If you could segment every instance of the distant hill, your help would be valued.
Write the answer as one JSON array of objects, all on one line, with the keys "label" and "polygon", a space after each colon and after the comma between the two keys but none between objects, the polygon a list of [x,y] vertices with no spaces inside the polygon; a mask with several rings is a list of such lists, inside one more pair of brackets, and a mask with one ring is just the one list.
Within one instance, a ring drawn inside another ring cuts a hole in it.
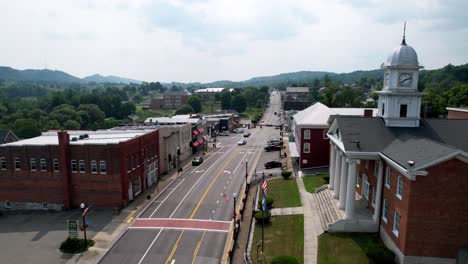
[{"label": "distant hill", "polygon": [[0,79],[6,80],[21,81],[40,81],[63,82],[80,82],[81,79],[61,71],[43,69],[45,70],[36,70],[32,69],[22,70],[17,70],[10,67],[6,67],[0,66]]},{"label": "distant hill", "polygon": [[125,78],[114,76],[103,76],[99,74],[93,74],[95,75],[88,76],[81,79],[84,82],[106,83],[126,83],[124,84],[134,83],[138,84],[142,83],[142,81]]},{"label": "distant hill", "polygon": [[84,83],[92,82],[101,83],[123,83],[127,84],[131,83],[135,83],[139,84],[143,81],[141,81],[113,76],[104,76],[97,74],[86,77],[82,79],[71,75],[62,71],[44,69],[42,70],[29,69],[25,70],[18,70],[10,67],[0,66],[0,80],[19,81],[42,81],[62,83]]}]

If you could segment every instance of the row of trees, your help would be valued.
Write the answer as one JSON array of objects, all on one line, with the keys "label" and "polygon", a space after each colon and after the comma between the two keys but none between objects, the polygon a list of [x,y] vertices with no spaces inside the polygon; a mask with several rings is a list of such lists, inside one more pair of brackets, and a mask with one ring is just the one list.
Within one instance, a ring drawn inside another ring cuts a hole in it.
[{"label": "row of trees", "polygon": [[260,88],[250,87],[246,87],[242,89],[235,88],[232,92],[228,89],[224,89],[221,93],[220,97],[222,109],[233,109],[240,113],[244,112],[248,107],[255,108],[263,108],[268,100],[268,93],[269,87],[265,86]]}]

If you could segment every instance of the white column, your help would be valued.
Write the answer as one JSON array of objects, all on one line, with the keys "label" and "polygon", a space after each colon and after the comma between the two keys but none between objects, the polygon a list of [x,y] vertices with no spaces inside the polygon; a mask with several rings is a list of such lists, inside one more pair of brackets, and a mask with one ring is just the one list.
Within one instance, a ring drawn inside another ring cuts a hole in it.
[{"label": "white column", "polygon": [[383,185],[383,173],[384,169],[383,168],[384,166],[383,161],[380,161],[379,163],[378,172],[377,179],[378,177],[376,189],[375,206],[374,210],[373,219],[375,221],[377,221],[380,211],[381,205],[381,200]]},{"label": "white column", "polygon": [[334,189],[334,184],[335,174],[334,176],[335,168],[335,163],[336,151],[337,153],[336,148],[330,140],[331,148],[331,156],[329,166],[329,189],[332,190]]},{"label": "white column", "polygon": [[355,190],[356,186],[356,175],[357,165],[359,162],[359,160],[348,159],[348,177],[347,186],[345,215],[345,219],[352,219],[354,216]]},{"label": "white column", "polygon": [[341,178],[339,200],[338,205],[339,209],[345,209],[346,198],[347,185],[348,173],[348,169],[347,158],[345,158],[345,155],[343,155],[341,169]]},{"label": "white column", "polygon": [[340,188],[341,170],[341,165],[342,155],[341,151],[337,150],[335,166],[335,170],[334,189],[334,193],[333,198],[338,199],[339,197]]}]

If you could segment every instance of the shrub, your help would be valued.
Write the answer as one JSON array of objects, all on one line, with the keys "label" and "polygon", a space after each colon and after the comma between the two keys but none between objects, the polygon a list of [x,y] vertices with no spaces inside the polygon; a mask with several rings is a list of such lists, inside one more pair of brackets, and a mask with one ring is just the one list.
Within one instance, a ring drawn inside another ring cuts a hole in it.
[{"label": "shrub", "polygon": [[367,257],[371,259],[372,263],[379,264],[394,264],[395,262],[394,263],[395,256],[393,252],[386,248],[381,246],[377,246],[379,247],[370,247],[368,248],[366,253]]},{"label": "shrub", "polygon": [[330,177],[329,176],[327,176],[323,177],[323,178],[327,185],[328,183],[329,185]]},{"label": "shrub", "polygon": [[[271,196],[267,196],[266,199],[267,208],[270,209],[272,208],[272,203],[273,205],[274,200]],[[258,202],[259,207],[262,211],[263,206],[262,208],[262,199],[260,196],[260,200],[259,198]]]},{"label": "shrub", "polygon": [[92,240],[87,240],[87,243],[85,243],[84,239],[72,238],[68,238],[63,242],[62,242],[60,246],[60,250],[65,253],[80,253],[85,251],[90,247],[94,245],[94,241]]},{"label": "shrub", "polygon": [[283,170],[282,173],[282,177],[287,180],[290,176],[291,176],[292,172],[288,170]]},{"label": "shrub", "polygon": [[263,223],[266,224],[270,222],[271,214],[272,213],[268,212],[257,211],[254,215],[254,217],[259,224],[262,224],[262,219],[263,221]]},{"label": "shrub", "polygon": [[299,262],[295,257],[291,256],[277,256],[272,259],[271,264],[299,264]]}]

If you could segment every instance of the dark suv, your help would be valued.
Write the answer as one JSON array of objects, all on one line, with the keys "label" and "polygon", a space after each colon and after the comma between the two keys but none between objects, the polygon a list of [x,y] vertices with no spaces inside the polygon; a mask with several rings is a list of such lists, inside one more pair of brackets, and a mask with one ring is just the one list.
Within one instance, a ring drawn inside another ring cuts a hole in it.
[{"label": "dark suv", "polygon": [[269,152],[270,151],[281,150],[282,147],[278,144],[269,144],[264,147],[265,151]]},{"label": "dark suv", "polygon": [[282,163],[278,161],[270,161],[266,163],[264,164],[266,165],[264,165],[266,169],[276,168],[280,168],[282,167]]}]

